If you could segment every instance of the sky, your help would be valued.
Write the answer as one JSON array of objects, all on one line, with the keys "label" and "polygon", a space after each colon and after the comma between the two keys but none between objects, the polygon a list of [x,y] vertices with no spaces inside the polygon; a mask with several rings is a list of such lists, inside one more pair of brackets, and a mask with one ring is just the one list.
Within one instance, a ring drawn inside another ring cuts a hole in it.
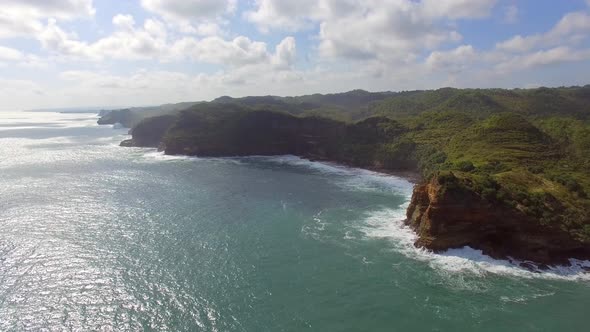
[{"label": "sky", "polygon": [[314,93],[331,93],[359,89],[374,91],[395,91],[438,88],[449,86],[463,88],[528,88],[540,86],[586,85],[590,83],[590,0],[0,0],[0,111],[40,108],[100,106],[104,107],[153,105],[174,102],[208,100],[221,96],[270,95],[290,96]]}]

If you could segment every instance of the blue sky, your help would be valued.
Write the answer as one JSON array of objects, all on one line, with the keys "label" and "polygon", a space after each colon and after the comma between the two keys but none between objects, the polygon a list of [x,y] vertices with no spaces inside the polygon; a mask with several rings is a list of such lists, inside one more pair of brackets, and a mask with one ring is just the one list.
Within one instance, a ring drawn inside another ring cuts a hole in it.
[{"label": "blue sky", "polygon": [[145,105],[211,99],[221,95],[294,95],[345,91],[358,88],[372,91],[426,89],[448,86],[523,88],[541,86],[582,85],[590,83],[590,0],[251,0],[0,0],[0,110],[58,107]]}]

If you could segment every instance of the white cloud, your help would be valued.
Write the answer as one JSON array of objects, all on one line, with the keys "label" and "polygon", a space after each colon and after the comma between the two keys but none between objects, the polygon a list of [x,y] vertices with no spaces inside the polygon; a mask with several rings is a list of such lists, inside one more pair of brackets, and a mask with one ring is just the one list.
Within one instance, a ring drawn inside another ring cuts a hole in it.
[{"label": "white cloud", "polygon": [[61,19],[71,19],[83,16],[90,16],[94,15],[96,11],[92,4],[92,0],[2,0],[2,11],[11,12],[34,17],[53,17]]},{"label": "white cloud", "polygon": [[517,6],[513,4],[505,7],[503,20],[505,23],[512,24],[518,22],[519,12],[518,6]]},{"label": "white cloud", "polygon": [[120,59],[125,60],[150,59],[160,61],[170,61],[187,59],[203,63],[216,64],[229,67],[237,67],[256,64],[271,63],[278,67],[290,67],[295,60],[296,43],[294,38],[288,36],[276,46],[275,54],[269,51],[266,43],[252,40],[244,36],[239,36],[229,40],[216,36],[201,38],[187,36],[174,40],[169,39],[165,25],[158,21],[151,19],[146,20],[142,26],[138,26],[132,16],[118,14],[112,20],[115,30],[112,34],[91,43],[79,40],[74,34],[69,34],[60,28],[55,21],[51,20],[38,37],[44,49],[62,57],[86,60]]},{"label": "white cloud", "polygon": [[517,35],[507,40],[497,43],[494,50],[480,54],[479,60],[492,66],[492,72],[503,75],[518,71],[522,71],[534,68],[561,63],[582,61],[590,59],[590,50],[581,47],[583,41],[590,36],[590,15],[585,11],[566,13],[548,32],[525,36]]},{"label": "white cloud", "polygon": [[43,102],[42,94],[44,89],[38,84],[30,80],[14,79],[6,79],[0,78],[0,100],[4,100],[0,106],[0,110],[20,110],[33,107]]},{"label": "white cloud", "polygon": [[12,92],[16,92],[24,90],[30,90],[40,87],[36,83],[31,81],[25,80],[16,80],[4,79],[0,79],[0,93]]},{"label": "white cloud", "polygon": [[[291,1],[269,0],[256,0],[256,10],[244,12],[244,17],[251,22],[255,23],[262,31],[267,32],[271,29],[278,28],[291,31],[295,31],[303,28],[309,25],[312,21],[319,20],[325,15],[326,5],[326,1],[308,0]],[[333,1],[329,3],[340,6],[349,4],[344,0],[340,5]]]},{"label": "white cloud", "polygon": [[22,67],[32,67],[39,68],[46,67],[47,65],[46,61],[38,56],[31,54],[25,54],[19,50],[7,47],[0,46],[0,66],[5,66],[7,65],[14,66],[14,65]]},{"label": "white cloud", "polygon": [[0,9],[0,38],[8,38],[20,36],[30,36],[39,31],[42,27],[42,20],[51,17],[58,19],[67,20],[93,16],[96,10],[94,8],[91,0],[48,0],[44,1],[34,0],[3,0]]},{"label": "white cloud", "polygon": [[352,16],[335,17],[320,23],[320,52],[323,56],[359,59],[367,59],[378,58],[384,61],[399,61],[423,49],[432,49],[445,42],[455,42],[462,38],[456,30],[441,28],[428,19],[421,17],[415,3],[405,2],[400,5],[381,8],[377,6],[368,7],[363,10],[356,11]]},{"label": "white cloud", "polygon": [[216,35],[221,33],[220,24],[226,23],[222,18],[226,15],[234,12],[237,6],[237,0],[140,0],[143,8],[160,16],[170,24],[179,28],[182,32],[189,33],[196,33],[200,35]]},{"label": "white cloud", "polygon": [[128,15],[119,14],[115,16],[114,16],[112,20],[113,25],[123,31],[125,31],[129,32],[134,30],[135,21],[133,17],[134,16]]},{"label": "white cloud", "polygon": [[[172,102],[176,102],[206,98],[210,99],[215,97],[211,92],[212,86],[216,86],[211,78],[200,75],[191,76],[185,73],[159,70],[151,71],[140,69],[126,75],[117,74],[107,71],[92,71],[88,70],[76,71],[64,71],[59,76],[57,91],[64,91],[67,98],[75,100],[84,100],[84,105],[153,105]],[[51,97],[55,104],[64,103],[59,101],[60,93],[56,92]]]},{"label": "white cloud", "polygon": [[7,12],[0,9],[0,38],[11,38],[21,36],[27,36],[33,34],[41,28],[42,24],[34,19],[29,19],[12,14]]},{"label": "white cloud", "polygon": [[195,33],[201,36],[217,36],[225,34],[220,24],[213,22],[204,22],[194,26],[188,26],[182,29],[188,32]]},{"label": "white cloud", "polygon": [[246,37],[241,36],[229,41],[215,36],[213,37],[207,37],[203,39],[188,38],[184,38],[175,43],[171,49],[174,57],[188,57],[194,60],[202,62],[232,66],[238,66],[268,61],[268,55],[266,43],[253,41]]},{"label": "white cloud", "polygon": [[590,32],[590,15],[585,12],[574,12],[565,15],[551,30],[543,34],[537,34],[524,37],[520,35],[517,35],[508,40],[497,43],[496,47],[500,50],[512,52],[525,52],[537,48],[559,45],[564,43],[573,42],[582,38],[586,38]]},{"label": "white cloud", "polygon": [[[148,13],[148,18],[140,20],[146,13],[128,12],[112,16],[112,26],[102,26],[103,20],[70,23],[65,21],[95,15],[94,5],[104,16],[107,1],[75,0],[0,0],[0,38],[19,35],[38,38],[45,58],[33,53],[30,43],[10,40],[0,45],[0,66],[5,74],[0,81],[0,97],[7,100],[0,107],[35,103],[39,106],[71,104],[115,104],[155,104],[175,101],[208,99],[227,94],[235,96],[269,94],[293,95],[320,92],[335,92],[359,88],[374,90],[426,89],[449,85],[469,87],[516,86],[538,81],[544,66],[557,66],[561,63],[580,61],[579,66],[565,66],[544,76],[543,85],[585,83],[590,61],[590,51],[587,46],[590,29],[590,12],[586,9],[567,14],[548,31],[529,35],[518,35],[486,48],[484,43],[476,49],[470,45],[474,40],[463,40],[460,21],[489,17],[496,5],[501,4],[499,19],[483,21],[482,25],[508,23],[520,19],[516,1],[475,0],[252,0],[247,4],[233,0],[136,0]],[[248,34],[251,27],[233,31],[244,19],[270,35]],[[300,48],[291,32],[298,32],[298,38],[306,38],[310,45]],[[30,70],[22,66],[51,66],[55,71]],[[7,77],[20,77],[35,77],[35,83],[25,80],[6,80]],[[280,32],[283,39],[275,43]]]},{"label": "white cloud", "polygon": [[488,16],[497,0],[424,0],[420,1],[406,0],[303,0],[299,1],[257,0],[254,9],[245,13],[244,17],[258,26],[261,31],[267,32],[273,29],[294,30],[304,29],[314,25],[319,26],[319,51],[322,56],[364,60],[377,59],[381,61],[402,63],[417,56],[422,50],[432,50],[446,42],[458,42],[462,36],[448,23],[458,19],[475,19]]},{"label": "white cloud", "polygon": [[564,46],[560,46],[552,49],[539,51],[519,56],[514,57],[507,61],[499,63],[495,67],[496,70],[501,73],[505,73],[515,71],[520,71],[531,68],[542,66],[567,62],[586,60],[590,59],[590,49],[577,50]]},{"label": "white cloud", "polygon": [[399,61],[423,49],[432,49],[445,42],[455,42],[461,39],[460,34],[454,30],[440,29],[427,21],[413,18],[406,8],[398,8],[392,7],[384,10],[370,10],[359,16],[336,18],[322,23],[320,27],[320,54],[327,57],[339,57],[355,59],[367,59],[378,58],[388,62],[394,60]]},{"label": "white cloud", "polygon": [[86,105],[119,105],[156,104],[194,100],[212,99],[222,95],[230,93],[235,96],[259,94],[263,90],[268,93],[279,94],[290,94],[294,93],[293,87],[301,86],[302,78],[298,72],[272,69],[272,64],[266,64],[242,67],[227,72],[221,71],[210,74],[201,74],[191,75],[183,72],[139,70],[129,75],[119,75],[104,71],[65,71],[60,74],[56,84],[61,85],[50,97],[59,99],[61,95],[76,100],[84,100]]},{"label": "white cloud", "polygon": [[236,0],[141,0],[142,6],[147,10],[155,13],[164,17],[172,19],[191,20],[209,19],[235,10],[237,2]]},{"label": "white cloud", "polygon": [[152,71],[140,70],[129,76],[121,76],[106,72],[80,71],[67,71],[60,73],[59,77],[63,80],[72,82],[80,86],[94,89],[113,90],[124,90],[126,91],[150,89],[156,86],[160,88],[167,86],[167,90],[174,89],[186,82],[189,76],[185,74],[165,71]]},{"label": "white cloud", "polygon": [[452,50],[446,51],[438,51],[432,52],[426,60],[427,66],[434,70],[446,70],[453,73],[457,73],[460,72],[470,65],[477,55],[474,49],[471,45],[462,45]]},{"label": "white cloud", "polygon": [[548,37],[557,39],[563,36],[566,36],[572,34],[582,33],[586,34],[586,33],[590,32],[590,15],[585,12],[574,12],[565,15],[548,34]]},{"label": "white cloud", "polygon": [[437,18],[442,17],[453,19],[464,19],[466,18],[471,19],[487,17],[498,0],[423,0],[419,8],[426,13],[426,16]]},{"label": "white cloud", "polygon": [[198,83],[198,76],[193,77],[183,73],[160,71],[137,70],[129,75],[119,75],[108,72],[96,71],[67,71],[52,79],[50,84],[44,85],[28,80],[6,79],[0,78],[0,99],[4,101],[0,106],[0,110],[18,110],[45,107],[61,107],[65,105],[78,106],[139,105],[152,105],[176,101],[197,100],[200,87]]},{"label": "white cloud", "polygon": [[504,51],[517,52],[525,52],[535,47],[539,44],[543,37],[539,35],[535,35],[524,37],[520,35],[517,35],[509,39],[496,44],[496,48]]},{"label": "white cloud", "polygon": [[584,12],[572,12],[564,15],[550,30],[545,33],[522,37],[518,35],[508,40],[496,44],[493,50],[476,52],[470,45],[464,45],[448,51],[432,51],[424,63],[433,73],[440,72],[447,73],[451,81],[458,78],[455,74],[469,72],[470,76],[474,77],[478,75],[487,77],[490,81],[508,77],[518,72],[523,72],[541,67],[571,62],[576,62],[590,60],[590,49],[580,48],[581,41],[587,38],[590,31],[590,16]]},{"label": "white cloud", "polygon": [[303,0],[295,1],[273,0],[255,0],[255,10],[246,11],[244,15],[246,19],[258,25],[261,30],[266,31],[277,29],[296,30],[309,27],[312,22],[321,23],[326,22],[346,16],[353,16],[362,17],[367,11],[388,13],[404,11],[409,17],[405,20],[415,22],[421,19],[427,20],[424,24],[428,25],[433,20],[442,18],[451,19],[480,18],[488,16],[497,0],[424,0],[420,1],[406,0]]},{"label": "white cloud", "polygon": [[291,37],[287,37],[280,42],[276,47],[274,55],[272,61],[276,66],[283,68],[287,68],[291,67],[295,63],[296,57],[296,43],[295,38]]},{"label": "white cloud", "polygon": [[167,30],[165,26],[162,22],[152,19],[147,19],[144,23],[144,28],[147,33],[152,36],[153,36],[158,39],[166,40],[168,35]]},{"label": "white cloud", "polygon": [[91,57],[93,55],[89,53],[87,44],[83,42],[76,40],[74,34],[68,34],[59,27],[55,19],[50,19],[47,26],[37,35],[37,37],[43,48],[59,55]]},{"label": "white cloud", "polygon": [[184,38],[174,43],[171,48],[172,56],[177,58],[180,57],[189,57],[196,61],[222,65],[232,67],[238,67],[250,65],[271,64],[282,68],[289,67],[294,63],[296,50],[296,40],[292,37],[287,37],[280,42],[276,47],[274,55],[268,51],[266,43],[262,42],[253,41],[248,38],[240,35],[232,40],[225,40],[219,37],[208,37],[200,40],[192,38]]},{"label": "white cloud", "polygon": [[76,35],[63,31],[57,24],[55,20],[50,20],[48,24],[37,36],[43,48],[56,55],[80,59],[101,60],[105,58],[133,60],[137,59],[158,58],[166,49],[166,30],[162,23],[151,19],[146,20],[143,27],[135,28],[135,22],[132,16],[118,14],[112,20],[116,30],[112,35],[100,39],[93,43],[78,40]]},{"label": "white cloud", "polygon": [[14,61],[21,60],[23,57],[23,53],[18,50],[11,48],[0,46],[0,61]]}]

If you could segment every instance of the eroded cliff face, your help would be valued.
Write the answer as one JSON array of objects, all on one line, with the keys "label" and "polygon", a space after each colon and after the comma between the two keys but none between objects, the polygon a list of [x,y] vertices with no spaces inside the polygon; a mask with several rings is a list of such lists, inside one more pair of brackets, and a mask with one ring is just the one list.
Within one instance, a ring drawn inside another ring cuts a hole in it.
[{"label": "eroded cliff face", "polygon": [[246,112],[212,123],[199,119],[191,126],[185,129],[181,124],[177,127],[172,129],[168,136],[164,138],[166,154],[175,154],[205,156],[235,156],[291,154],[296,155],[312,155],[316,154],[320,157],[327,157],[341,136],[344,129],[344,124],[329,120],[306,118],[299,118],[284,114],[272,112],[258,111],[260,112]]},{"label": "eroded cliff face", "polygon": [[132,135],[132,139],[125,140],[119,145],[126,147],[159,147],[163,136],[176,120],[175,115],[164,115],[160,116],[152,117],[143,120],[133,128],[131,132]]},{"label": "eroded cliff face", "polygon": [[110,111],[105,114],[102,114],[97,122],[99,125],[114,124],[119,123],[123,125],[124,127],[131,128],[136,122],[134,119],[133,115],[130,110],[124,109],[126,110],[116,110]]},{"label": "eroded cliff face", "polygon": [[[352,124],[319,117],[296,117],[288,114],[270,111],[222,110],[216,113],[209,114],[202,112],[186,112],[181,114],[181,118],[167,133],[163,139],[166,154],[205,156],[235,156],[292,154],[313,160],[325,160],[357,167],[371,168],[389,171],[416,170],[416,161],[411,150],[415,147],[398,141],[401,135],[407,129],[392,119],[381,117],[371,118]],[[133,129],[134,139],[137,130]]]},{"label": "eroded cliff face", "polygon": [[453,248],[460,248],[466,246],[482,250],[483,253],[495,258],[512,258],[550,265],[557,264],[567,264],[569,258],[590,259],[590,249],[587,244],[577,241],[568,233],[559,228],[541,224],[515,208],[503,205],[493,204],[467,188],[459,186],[448,187],[438,176],[434,176],[430,181],[416,186],[414,190],[412,199],[407,211],[407,223],[416,231],[419,237],[414,245],[438,252]]}]

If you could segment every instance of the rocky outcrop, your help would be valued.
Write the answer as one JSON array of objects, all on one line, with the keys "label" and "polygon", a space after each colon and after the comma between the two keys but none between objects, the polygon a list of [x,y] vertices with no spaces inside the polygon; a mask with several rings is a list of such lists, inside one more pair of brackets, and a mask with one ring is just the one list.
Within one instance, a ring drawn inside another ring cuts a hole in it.
[{"label": "rocky outcrop", "polygon": [[120,123],[123,127],[131,128],[135,123],[134,117],[132,113],[129,109],[122,110],[115,110],[104,113],[98,114],[101,116],[97,122],[99,125],[103,125]]},{"label": "rocky outcrop", "polygon": [[154,117],[147,118],[141,121],[135,126],[133,128],[131,132],[133,138],[121,142],[120,146],[129,147],[160,147],[163,137],[171,126],[173,125],[177,118],[175,115],[163,115]]},{"label": "rocky outcrop", "polygon": [[276,155],[291,154],[315,160],[327,160],[356,167],[373,168],[390,171],[416,170],[416,163],[412,151],[408,151],[409,145],[398,140],[407,129],[395,121],[384,117],[374,117],[352,124],[321,117],[297,117],[286,113],[269,111],[252,111],[241,108],[232,109],[222,104],[219,109],[181,113],[180,118],[169,130],[164,138],[165,153],[173,155],[218,156]]},{"label": "rocky outcrop", "polygon": [[249,112],[245,111],[240,113],[227,116],[219,116],[213,120],[208,119],[200,114],[196,114],[197,117],[190,126],[186,126],[189,121],[179,121],[178,125],[171,129],[164,141],[166,154],[176,154],[202,156],[238,156],[261,155],[277,155],[290,154],[302,156],[314,155],[320,158],[328,158],[336,154],[334,151],[344,134],[345,124],[336,121],[320,118],[300,118],[277,112],[269,112],[265,111]]},{"label": "rocky outcrop", "polygon": [[123,140],[120,144],[121,147],[137,147],[141,146],[139,145],[132,139],[126,139],[128,140]]},{"label": "rocky outcrop", "polygon": [[438,252],[453,248],[469,246],[495,258],[513,258],[547,265],[567,264],[569,258],[590,259],[590,247],[586,244],[576,240],[567,232],[557,227],[542,224],[519,210],[510,206],[495,204],[486,200],[475,192],[466,187],[458,185],[448,185],[448,180],[435,175],[430,181],[416,186],[407,213],[406,223],[416,231],[419,237],[414,245]]}]

